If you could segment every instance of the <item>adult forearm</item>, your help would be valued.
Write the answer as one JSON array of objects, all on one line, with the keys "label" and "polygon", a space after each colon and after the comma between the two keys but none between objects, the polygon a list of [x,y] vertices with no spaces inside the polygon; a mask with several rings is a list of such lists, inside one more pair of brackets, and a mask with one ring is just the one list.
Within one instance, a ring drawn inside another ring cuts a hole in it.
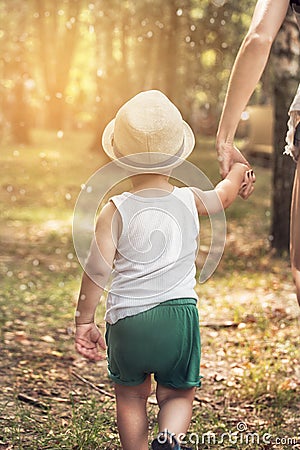
[{"label": "adult forearm", "polygon": [[255,32],[247,35],[242,44],[233,67],[226,96],[217,134],[217,141],[232,143],[234,138],[235,134],[241,115],[249,100],[259,80],[266,65],[269,56],[272,43],[272,39],[266,35]]}]

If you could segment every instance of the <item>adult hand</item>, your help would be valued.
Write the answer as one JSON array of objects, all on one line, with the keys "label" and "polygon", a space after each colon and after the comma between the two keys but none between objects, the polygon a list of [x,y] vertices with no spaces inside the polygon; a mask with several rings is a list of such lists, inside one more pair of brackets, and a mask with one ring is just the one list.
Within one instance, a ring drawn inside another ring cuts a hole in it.
[{"label": "adult hand", "polygon": [[93,322],[89,324],[76,324],[75,341],[75,347],[78,353],[91,360],[97,361],[105,359],[105,355],[100,352],[100,348],[104,351],[106,350],[106,346],[105,341],[100,332],[98,328]]},{"label": "adult hand", "polygon": [[217,140],[216,147],[218,156],[218,160],[220,165],[220,173],[223,179],[226,177],[231,168],[234,163],[242,163],[246,165],[251,169],[250,165],[246,159],[238,149],[232,143],[218,142]]}]

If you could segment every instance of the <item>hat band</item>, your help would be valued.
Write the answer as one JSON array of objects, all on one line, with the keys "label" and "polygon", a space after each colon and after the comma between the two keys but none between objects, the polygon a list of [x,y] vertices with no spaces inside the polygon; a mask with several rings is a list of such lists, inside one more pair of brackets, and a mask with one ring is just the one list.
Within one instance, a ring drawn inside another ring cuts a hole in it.
[{"label": "hat band", "polygon": [[[150,169],[153,168],[153,169],[163,167],[167,167],[171,165],[178,160],[183,153],[185,146],[185,141],[183,137],[183,141],[181,146],[175,155],[173,155],[162,163],[161,162],[153,164],[146,164],[146,167]],[[129,166],[133,166],[137,168],[144,168],[145,164],[140,163],[131,161],[130,157],[122,155],[115,143],[114,141],[113,143],[113,148],[115,155],[118,159],[122,157],[122,163],[126,164]],[[150,152],[151,153],[149,154],[154,153],[156,152]],[[139,153],[137,154],[143,154],[141,153],[143,152]]]}]

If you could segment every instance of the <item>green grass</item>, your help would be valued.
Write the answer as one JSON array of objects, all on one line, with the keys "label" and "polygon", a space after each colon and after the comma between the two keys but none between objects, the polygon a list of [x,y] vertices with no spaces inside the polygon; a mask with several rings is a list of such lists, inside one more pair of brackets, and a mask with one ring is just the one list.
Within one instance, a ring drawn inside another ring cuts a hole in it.
[{"label": "green grass", "polygon": [[[0,343],[1,347],[0,448],[15,449],[119,449],[114,399],[96,391],[73,376],[73,370],[110,394],[114,388],[107,377],[105,363],[88,363],[75,354],[73,347],[73,314],[80,282],[81,270],[73,248],[71,232],[73,209],[81,186],[105,161],[103,155],[87,150],[94,137],[87,133],[67,133],[59,140],[53,132],[34,131],[32,145],[25,147],[7,146],[2,149],[0,157],[2,170],[0,189],[0,240],[1,244],[0,267]],[[205,441],[199,448],[280,449],[298,447],[284,443],[275,445],[275,437],[294,439],[299,429],[299,315],[288,260],[273,257],[269,244],[271,174],[269,169],[255,167],[257,177],[256,190],[247,202],[238,199],[227,211],[227,241],[224,256],[215,273],[206,283],[197,286],[203,346],[201,370],[204,377],[202,390],[198,390],[190,432],[199,438],[209,431],[218,441],[225,432],[224,444]],[[202,140],[191,159],[215,183],[220,179],[212,141]],[[236,433],[238,422],[244,422],[252,433],[257,432],[261,438],[266,433],[272,434],[273,444],[247,443],[241,432],[236,443],[229,442],[230,433]],[[149,429],[152,436],[156,433],[157,405],[149,403]],[[45,409],[25,403],[18,399],[18,393],[34,397]],[[98,309],[98,320],[103,330],[104,303]],[[233,321],[235,326],[223,327],[225,321]]]}]

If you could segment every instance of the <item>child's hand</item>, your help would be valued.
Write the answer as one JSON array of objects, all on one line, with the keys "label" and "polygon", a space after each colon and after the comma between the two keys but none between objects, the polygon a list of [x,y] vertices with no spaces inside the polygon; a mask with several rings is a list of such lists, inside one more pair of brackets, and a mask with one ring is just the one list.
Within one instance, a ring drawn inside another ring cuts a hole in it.
[{"label": "child's hand", "polygon": [[245,200],[251,195],[254,190],[254,184],[256,180],[255,174],[254,173],[252,169],[245,172],[245,174],[244,179],[241,185],[239,192],[240,197],[244,199]]},{"label": "child's hand", "polygon": [[78,353],[89,359],[97,361],[105,359],[105,355],[100,353],[100,348],[104,351],[106,350],[106,346],[105,341],[100,332],[98,328],[93,322],[89,324],[81,324],[76,325],[75,340],[75,347]]}]

